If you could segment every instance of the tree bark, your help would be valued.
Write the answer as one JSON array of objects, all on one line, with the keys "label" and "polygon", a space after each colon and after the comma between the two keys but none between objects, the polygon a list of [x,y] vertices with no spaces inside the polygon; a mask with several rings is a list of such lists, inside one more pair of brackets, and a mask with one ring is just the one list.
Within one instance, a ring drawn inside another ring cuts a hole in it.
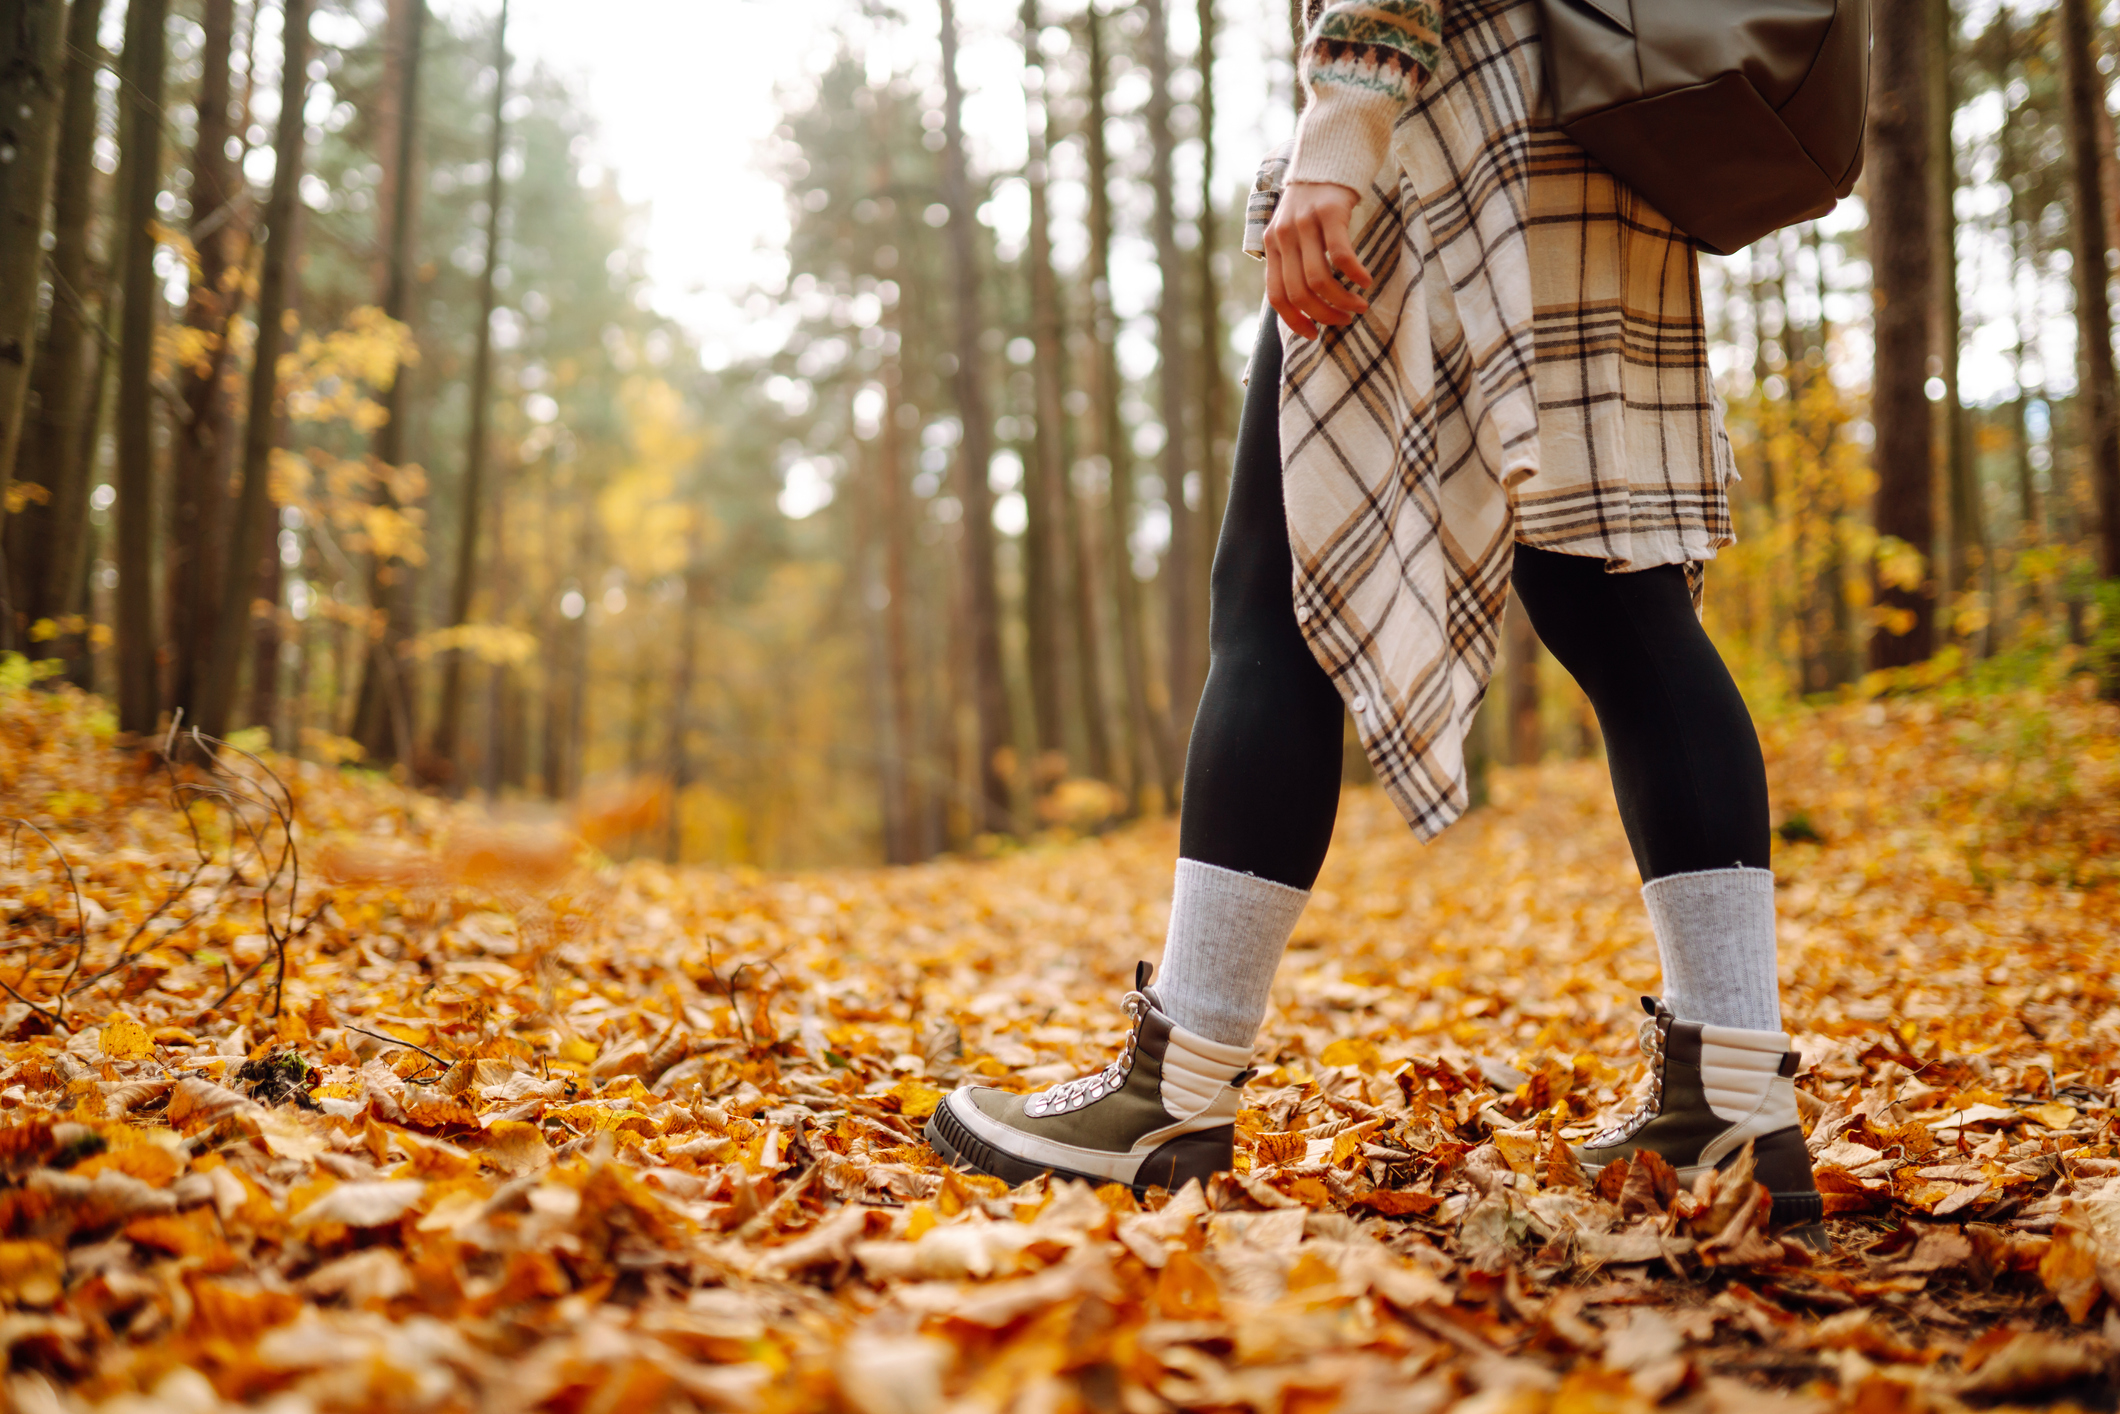
[{"label": "tree bark", "polygon": [[[33,366],[47,208],[60,123],[66,0],[18,0],[0,20],[0,147],[9,153],[0,163],[0,270],[9,273],[0,283],[0,532],[4,532],[9,486],[21,437]],[[0,550],[0,651],[15,646],[17,624],[4,548]]]},{"label": "tree bark", "polygon": [[191,239],[198,262],[184,312],[184,323],[202,337],[202,363],[184,368],[181,375],[182,410],[171,438],[171,501],[166,548],[167,645],[170,657],[167,707],[184,710],[187,722],[197,719],[198,681],[213,633],[212,616],[219,606],[229,503],[227,484],[233,437],[232,410],[225,386],[230,322],[242,303],[240,222],[235,211],[244,189],[225,147],[232,132],[230,63],[233,50],[235,0],[203,0],[203,39],[195,141],[191,159]]},{"label": "tree bark", "polygon": [[[506,41],[509,0],[502,0],[495,32],[495,76],[490,118],[489,174],[484,254],[479,287],[479,316],[470,386],[470,421],[465,460],[462,503],[449,622],[453,628],[469,623],[476,580],[477,556],[483,506],[492,377],[492,319],[494,314],[501,203],[503,194],[504,114],[508,60]],[[437,766],[448,769],[454,782],[464,781],[459,745],[463,705],[465,652],[460,646],[447,654],[433,753]]]},{"label": "tree bark", "polygon": [[2073,216],[2071,251],[2074,270],[2079,373],[2079,403],[2098,525],[2096,544],[2100,574],[2107,578],[2120,577],[2120,400],[2116,400],[2111,314],[2108,297],[2107,234],[2099,171],[2099,139],[2103,129],[2104,85],[2097,68],[2098,57],[2088,0],[2060,0],[2061,32]]},{"label": "tree bark", "polygon": [[684,796],[692,781],[692,764],[688,738],[691,716],[691,697],[697,674],[697,638],[710,591],[710,580],[695,551],[693,563],[687,568],[684,579],[684,597],[677,610],[679,625],[679,642],[672,684],[667,768],[671,785],[670,805],[665,824],[663,859],[673,865],[683,863]]},{"label": "tree bark", "polygon": [[[43,496],[28,500],[16,517],[1,516],[8,573],[0,588],[24,624],[65,618],[79,574],[79,548],[86,525],[88,486],[83,426],[92,420],[99,334],[88,305],[93,267],[89,239],[96,173],[92,158],[96,129],[96,75],[103,59],[97,36],[104,0],[75,0],[67,16],[63,81],[52,183],[51,307],[32,369],[32,402],[15,460],[15,479],[39,485]],[[63,634],[33,651],[54,653],[76,636]]]},{"label": "tree bark", "polygon": [[[252,641],[251,605],[257,579],[241,569],[256,566],[262,547],[272,541],[273,505],[269,492],[270,460],[282,420],[276,367],[287,337],[283,317],[290,306],[299,232],[298,192],[304,159],[310,0],[284,0],[281,106],[276,128],[274,180],[265,211],[256,336],[242,449],[241,486],[231,518],[227,565],[206,668],[200,684],[197,724],[208,735],[225,736],[231,715],[243,651]],[[259,663],[258,671],[265,674],[277,665]]]},{"label": "tree bark", "polygon": [[1102,14],[1093,2],[1086,15],[1089,85],[1086,125],[1089,198],[1090,279],[1092,283],[1095,360],[1094,397],[1100,444],[1109,472],[1109,566],[1120,641],[1120,661],[1127,702],[1131,802],[1141,809],[1150,783],[1157,785],[1166,809],[1177,799],[1178,758],[1161,716],[1153,711],[1147,688],[1148,664],[1138,584],[1131,567],[1130,538],[1136,466],[1121,409],[1123,386],[1116,358],[1117,323],[1111,300],[1113,218],[1110,189],[1110,160],[1105,131],[1109,80]]},{"label": "tree bark", "polygon": [[1933,47],[1932,112],[1935,133],[1934,166],[1936,177],[1937,346],[1945,392],[1941,404],[1944,468],[1949,521],[1944,592],[1953,598],[1977,593],[1987,560],[1987,542],[1967,416],[1961,399],[1960,376],[1964,334],[1958,282],[1958,227],[1954,203],[1960,182],[1951,130],[1957,104],[1954,71],[1956,40],[1951,0],[1932,0]]},{"label": "tree bark", "polygon": [[1932,651],[1936,579],[1926,562],[1933,552],[1933,418],[1925,393],[1929,344],[1929,303],[1934,293],[1932,186],[1925,169],[1932,141],[1928,107],[1928,67],[1931,0],[1878,0],[1873,9],[1876,33],[1892,39],[1875,47],[1868,137],[1875,344],[1873,415],[1877,485],[1874,516],[1877,533],[1900,540],[1924,558],[1923,582],[1909,589],[1878,578],[1876,600],[1903,620],[1904,633],[1883,626],[1871,637],[1869,656],[1873,668],[1899,667],[1926,659]]},{"label": "tree bark", "polygon": [[1067,477],[1064,318],[1052,256],[1049,201],[1048,77],[1038,47],[1042,22],[1038,0],[1024,0],[1019,14],[1024,48],[1028,152],[1024,170],[1030,198],[1027,262],[1033,344],[1035,434],[1025,478],[1028,508],[1026,578],[1032,693],[1037,741],[1041,754],[1068,750],[1067,703],[1068,665],[1082,661],[1070,640],[1077,621],[1062,606],[1080,597],[1071,584],[1066,502],[1071,498]]},{"label": "tree bark", "polygon": [[1505,656],[1506,710],[1510,765],[1518,766],[1537,765],[1543,754],[1539,668],[1540,641],[1528,615],[1512,590],[1505,619]]},{"label": "tree bark", "polygon": [[1157,309],[1159,353],[1159,402],[1165,437],[1160,461],[1171,532],[1161,572],[1166,597],[1168,729],[1174,743],[1186,741],[1204,674],[1204,634],[1196,622],[1205,606],[1197,584],[1200,518],[1187,502],[1186,484],[1191,467],[1185,282],[1176,233],[1174,158],[1175,146],[1170,94],[1172,70],[1169,52],[1166,0],[1142,0],[1149,88],[1145,117],[1150,148],[1150,182],[1153,198],[1152,235],[1162,282]]},{"label": "tree bark", "polygon": [[1233,455],[1220,283],[1216,269],[1222,213],[1217,201],[1215,163],[1214,48],[1219,31],[1216,0],[1198,0],[1199,47],[1197,66],[1201,91],[1196,105],[1202,161],[1196,269],[1200,381],[1199,404],[1203,425],[1199,439],[1203,488],[1196,586],[1199,607],[1195,626],[1204,647],[1212,567],[1225,505]]},{"label": "tree bark", "polygon": [[114,607],[118,722],[121,731],[144,735],[155,730],[159,700],[154,581],[156,502],[152,366],[162,295],[154,269],[156,200],[161,187],[163,101],[168,0],[130,0],[127,15],[119,97],[121,154],[117,185],[119,276],[123,299],[118,354],[115,561],[120,575]]},{"label": "tree bark", "polygon": [[[884,596],[882,631],[888,739],[885,750],[885,862],[912,863],[926,855],[915,801],[926,793],[913,782],[914,763],[922,758],[916,733],[913,694],[914,667],[908,629],[911,589],[908,568],[908,542],[912,533],[906,502],[907,492],[900,413],[904,406],[902,297],[884,312],[886,332],[894,339],[880,371],[886,397],[874,461],[876,533],[880,539]],[[888,171],[879,185],[887,188]]]},{"label": "tree bark", "polygon": [[962,125],[963,92],[956,70],[958,34],[954,0],[942,0],[939,7],[945,100],[942,186],[949,217],[947,229],[955,285],[957,365],[953,380],[963,428],[959,451],[959,494],[962,505],[963,622],[977,725],[978,810],[974,830],[1007,833],[1012,827],[1011,783],[1005,765],[1013,740],[1002,672],[989,467],[992,454],[992,416],[987,398],[982,342],[985,326],[980,297],[980,271]]},{"label": "tree bark", "polygon": [[[382,637],[371,640],[365,662],[352,735],[373,763],[391,763],[410,753],[417,701],[411,663],[402,650],[413,633],[413,570],[408,562],[378,556],[371,560],[371,604],[384,612]],[[418,200],[419,92],[426,0],[408,0],[396,66],[398,71],[388,235],[383,310],[392,320],[409,324],[415,271],[414,237]],[[400,366],[385,400],[387,419],[372,436],[371,455],[382,467],[400,467],[406,462],[406,430],[411,390],[406,368]],[[382,504],[401,513],[404,509],[386,481],[376,492]]]}]

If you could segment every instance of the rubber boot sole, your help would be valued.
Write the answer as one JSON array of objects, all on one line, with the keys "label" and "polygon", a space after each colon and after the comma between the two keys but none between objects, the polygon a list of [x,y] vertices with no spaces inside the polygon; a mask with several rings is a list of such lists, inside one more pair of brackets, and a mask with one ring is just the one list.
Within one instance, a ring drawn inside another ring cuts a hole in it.
[{"label": "rubber boot sole", "polygon": [[1094,1188],[1116,1183],[1129,1188],[1138,1199],[1157,1186],[1173,1192],[1191,1178],[1205,1179],[1233,1167],[1233,1125],[1180,1135],[1150,1152],[1141,1162],[1135,1182],[1024,1160],[982,1139],[956,1118],[946,1099],[932,1114],[922,1132],[927,1143],[949,1164],[999,1178],[1013,1187],[1045,1175],[1087,1183]]}]

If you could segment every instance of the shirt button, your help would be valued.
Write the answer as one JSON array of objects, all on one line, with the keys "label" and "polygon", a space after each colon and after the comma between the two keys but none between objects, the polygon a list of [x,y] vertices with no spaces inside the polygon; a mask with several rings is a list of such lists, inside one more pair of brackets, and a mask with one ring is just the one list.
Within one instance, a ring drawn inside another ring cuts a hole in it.
[{"label": "shirt button", "polygon": [[1311,608],[1307,605],[1300,605],[1296,607],[1295,614],[1298,622],[1307,622],[1311,616]]},{"label": "shirt button", "polygon": [[1351,701],[1350,706],[1355,713],[1363,713],[1367,711],[1369,704],[1368,698],[1362,694],[1357,694]]}]

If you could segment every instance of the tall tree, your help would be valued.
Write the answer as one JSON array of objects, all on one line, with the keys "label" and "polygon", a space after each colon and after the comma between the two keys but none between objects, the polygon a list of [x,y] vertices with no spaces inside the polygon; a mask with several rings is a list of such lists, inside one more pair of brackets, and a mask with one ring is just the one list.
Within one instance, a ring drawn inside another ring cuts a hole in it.
[{"label": "tall tree", "polygon": [[[1875,356],[1873,415],[1877,485],[1874,516],[1877,533],[1898,539],[1926,560],[1934,545],[1932,417],[1925,390],[1934,280],[1933,187],[1927,171],[1931,142],[1928,78],[1932,0],[1875,0],[1875,32],[1895,38],[1875,49],[1868,133]],[[1899,621],[1882,627],[1870,641],[1871,666],[1883,669],[1922,661],[1932,652],[1936,576],[1924,565],[1919,584],[1908,585],[1880,570],[1877,598]]]},{"label": "tall tree", "polygon": [[1987,557],[1986,537],[1967,415],[1961,398],[1960,375],[1964,335],[1958,279],[1959,223],[1954,210],[1960,179],[1952,130],[1958,95],[1954,72],[1957,48],[1952,0],[1933,0],[1931,110],[1934,133],[1932,165],[1936,176],[1935,221],[1938,329],[1936,343],[1943,389],[1941,404],[1944,470],[1948,510],[1947,556],[1943,581],[1944,592],[1952,597],[1976,592]]},{"label": "tall tree", "polygon": [[[378,552],[372,559],[370,573],[371,603],[383,613],[381,637],[372,639],[364,663],[352,734],[371,761],[390,763],[413,749],[409,733],[417,700],[410,681],[412,665],[402,650],[412,635],[414,602],[411,565]],[[393,19],[402,14],[395,63],[394,127],[392,133],[383,310],[393,321],[409,322],[416,273],[414,246],[419,187],[420,83],[427,6],[424,0],[406,0],[402,7],[393,4]],[[411,379],[401,366],[385,399],[386,418],[372,438],[371,455],[382,467],[397,468],[406,462]],[[376,492],[387,510],[404,511],[387,476]]]},{"label": "tall tree", "polygon": [[[299,189],[305,153],[305,118],[311,0],[284,0],[280,109],[276,125],[274,180],[264,213],[257,325],[241,463],[242,482],[230,520],[226,573],[222,577],[222,599],[214,621],[207,664],[200,685],[197,725],[209,735],[226,735],[244,650],[252,642],[251,601],[257,587],[254,572],[262,547],[269,543],[274,510],[269,488],[271,456],[281,421],[278,363],[287,338],[284,316],[294,295],[295,248],[299,239]],[[259,662],[258,673],[274,671],[273,662]]]},{"label": "tall tree", "polygon": [[[0,20],[0,269],[11,273],[0,284],[0,524],[6,519],[7,489],[15,463],[32,371],[48,197],[60,122],[65,0],[18,0]],[[0,650],[14,645],[15,625],[4,553],[0,553]]]},{"label": "tall tree", "polygon": [[1509,597],[1505,620],[1504,653],[1505,704],[1509,763],[1517,766],[1536,765],[1541,758],[1543,747],[1539,675],[1540,639],[1522,605],[1512,591]]},{"label": "tall tree", "polygon": [[1095,413],[1101,451],[1108,467],[1109,562],[1131,747],[1128,759],[1133,806],[1138,809],[1151,782],[1159,788],[1166,807],[1176,798],[1178,779],[1177,753],[1165,729],[1165,719],[1153,711],[1147,687],[1148,661],[1138,583],[1131,566],[1130,539],[1136,469],[1121,407],[1123,386],[1116,355],[1117,321],[1112,302],[1112,240],[1111,162],[1106,132],[1110,79],[1103,16],[1094,0],[1086,12],[1088,102],[1085,123],[1089,209],[1089,272],[1092,293]]},{"label": "tall tree", "polygon": [[63,84],[52,186],[50,274],[53,298],[33,367],[34,410],[29,416],[16,460],[16,478],[38,484],[42,495],[26,498],[21,512],[11,519],[1,512],[10,580],[0,580],[0,588],[26,623],[65,617],[79,575],[80,547],[87,524],[88,486],[85,427],[91,424],[93,347],[100,329],[92,312],[90,225],[95,203],[96,76],[103,58],[97,37],[105,0],[75,0],[67,16]]},{"label": "tall tree", "polygon": [[1216,0],[1198,0],[1199,47],[1196,67],[1200,86],[1196,107],[1201,154],[1200,210],[1197,225],[1195,293],[1199,303],[1199,404],[1203,424],[1200,440],[1203,486],[1198,585],[1203,611],[1211,581],[1212,561],[1220,529],[1233,450],[1218,268],[1222,212],[1216,194],[1215,97],[1215,46],[1219,28]]},{"label": "tall tree", "polygon": [[1170,738],[1182,742],[1189,734],[1192,714],[1204,676],[1204,633],[1196,622],[1205,606],[1196,581],[1196,563],[1200,555],[1198,519],[1185,494],[1192,450],[1187,412],[1193,397],[1186,370],[1187,321],[1185,284],[1176,231],[1175,140],[1170,92],[1172,79],[1166,0],[1142,0],[1149,88],[1145,114],[1150,151],[1150,182],[1153,198],[1152,234],[1161,281],[1157,310],[1160,411],[1164,434],[1161,462],[1170,533],[1162,571],[1166,600],[1168,718]]},{"label": "tall tree", "polygon": [[1033,344],[1034,434],[1026,467],[1025,604],[1034,735],[1040,753],[1066,751],[1065,692],[1068,620],[1062,610],[1067,584],[1062,497],[1067,493],[1061,308],[1052,260],[1049,203],[1046,73],[1038,46],[1042,25],[1039,0],[1023,0],[1019,13],[1024,55],[1027,148],[1025,175],[1030,201],[1028,244],[1024,259],[1028,267]]},{"label": "tall tree", "polygon": [[159,700],[154,582],[156,520],[153,363],[162,295],[154,267],[157,202],[162,180],[162,130],[168,0],[129,0],[120,77],[120,166],[116,190],[118,265],[122,304],[117,374],[116,563],[119,574],[115,606],[116,692],[119,729],[141,735],[155,730]]},{"label": "tall tree", "polygon": [[195,140],[190,161],[190,236],[197,262],[183,317],[200,350],[182,372],[181,405],[171,435],[170,518],[166,547],[166,593],[169,706],[185,710],[187,721],[197,718],[198,679],[212,635],[212,615],[219,608],[229,501],[226,489],[233,448],[232,410],[225,386],[230,324],[242,301],[242,182],[227,148],[233,134],[231,68],[235,22],[235,0],[204,0]]},{"label": "tall tree", "polygon": [[[469,623],[477,575],[477,558],[483,508],[492,376],[492,333],[500,237],[508,57],[506,40],[509,0],[502,0],[496,25],[484,251],[479,286],[479,312],[470,385],[470,426],[466,448],[455,572],[451,590],[449,625],[458,628]],[[464,649],[460,646],[448,653],[433,751],[434,758],[454,771],[453,779],[463,780],[459,746],[464,686]]]},{"label": "tall tree", "polygon": [[2088,0],[2060,0],[2061,39],[2072,185],[2072,258],[2075,287],[2081,418],[2099,527],[2096,541],[2100,573],[2107,578],[2120,577],[2120,399],[2116,394],[2108,284],[2106,219],[2100,181],[2100,138],[2104,130],[2104,92]]},{"label": "tall tree", "polygon": [[940,0],[941,66],[945,89],[942,185],[955,290],[956,338],[955,391],[962,423],[957,480],[962,510],[963,627],[977,731],[978,830],[1005,832],[1012,827],[1011,788],[1004,761],[1013,740],[1002,672],[991,492],[988,481],[993,429],[984,373],[981,267],[976,246],[974,205],[971,199],[962,122],[963,92],[956,68],[959,40],[954,0]]}]

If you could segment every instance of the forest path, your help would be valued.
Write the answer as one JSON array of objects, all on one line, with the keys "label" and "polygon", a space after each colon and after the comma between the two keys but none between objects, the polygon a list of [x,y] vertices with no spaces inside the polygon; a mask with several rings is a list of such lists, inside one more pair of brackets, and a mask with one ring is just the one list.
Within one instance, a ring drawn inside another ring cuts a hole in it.
[{"label": "forest path", "polygon": [[[1117,998],[1162,937],[1175,835],[1167,821],[982,862],[786,874],[579,864],[562,836],[287,762],[304,881],[270,886],[276,827],[252,807],[268,868],[230,827],[235,805],[197,806],[205,864],[150,759],[114,753],[92,702],[0,687],[0,798],[51,835],[79,884],[25,831],[0,876],[1,980],[23,997],[0,1015],[0,1284],[18,1408],[528,1408],[1163,1409],[1937,1408],[2070,1396],[2109,1407],[2120,1281],[2114,954],[2120,943],[2120,713],[2076,690],[1855,703],[1769,721],[1788,1009],[1835,1251],[1822,1256],[1760,1229],[1753,1188],[1730,1180],[1683,1193],[1648,1168],[1588,1191],[1556,1153],[1630,1092],[1637,994],[1655,984],[1655,956],[1601,767],[1587,761],[1496,773],[1492,804],[1423,849],[1374,790],[1350,792],[1327,870],[1281,974],[1232,1178],[1154,1199],[949,1175],[917,1137],[920,1120],[959,1077],[1042,1084],[1101,1066],[1125,1034]],[[259,892],[294,939],[279,1015]],[[59,994],[123,962],[50,1024]]]}]

